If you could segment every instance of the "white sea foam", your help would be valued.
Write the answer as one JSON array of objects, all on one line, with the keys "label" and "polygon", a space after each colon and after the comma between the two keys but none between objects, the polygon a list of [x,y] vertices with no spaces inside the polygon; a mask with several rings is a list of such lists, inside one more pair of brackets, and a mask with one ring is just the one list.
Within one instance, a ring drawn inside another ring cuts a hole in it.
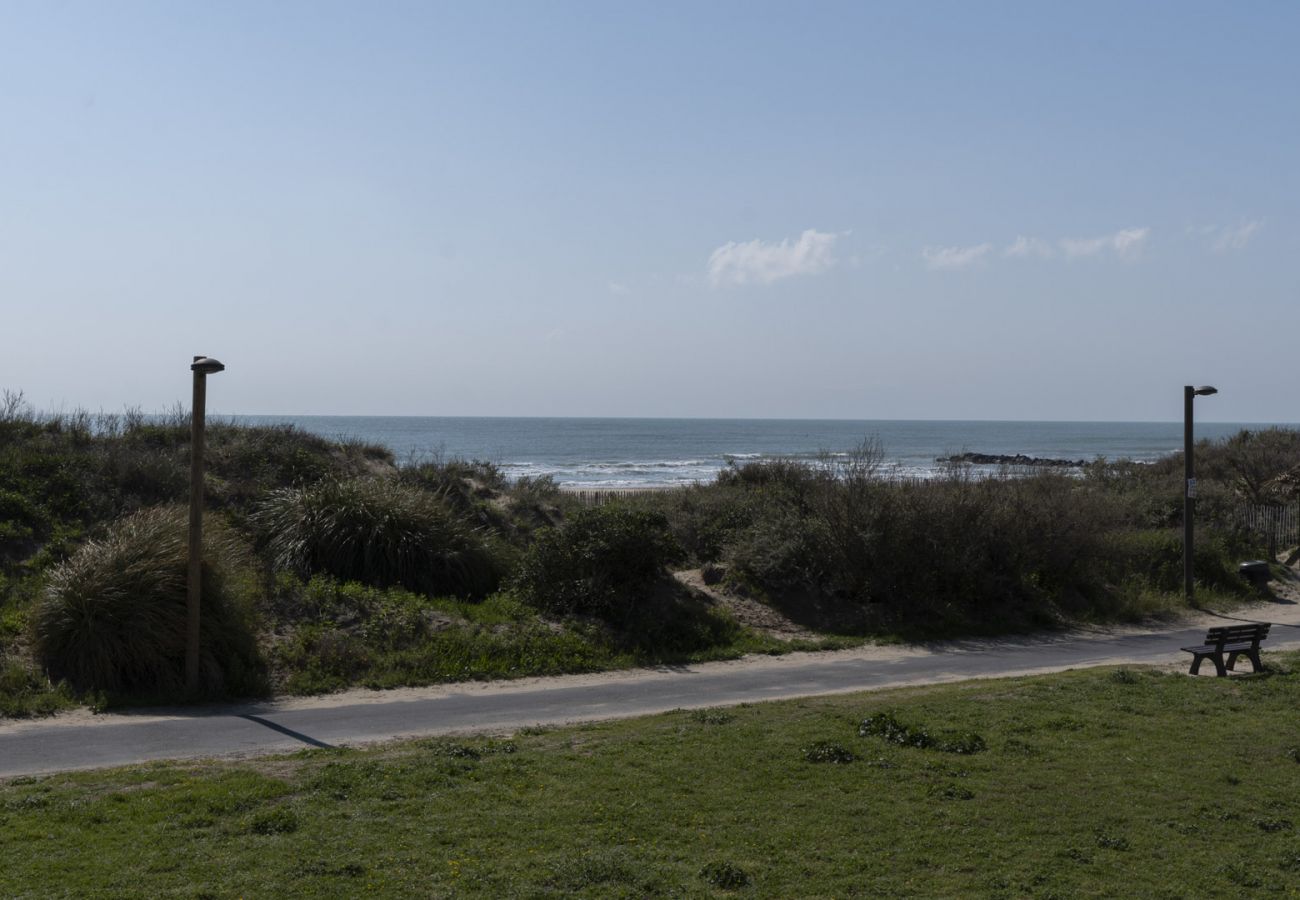
[{"label": "white sea foam", "polygon": [[[882,477],[909,479],[933,478],[949,469],[937,459],[966,451],[1070,459],[1121,458],[1148,463],[1180,448],[1182,439],[1181,423],[982,422],[799,420],[587,419],[236,416],[249,424],[289,424],[326,437],[345,437],[388,447],[400,462],[427,458],[495,461],[508,478],[549,476],[565,486],[647,487],[713,481],[725,467],[776,459],[844,461],[867,438],[883,447]],[[1206,423],[1198,425],[1198,435],[1212,440],[1230,436],[1245,426],[1257,430],[1269,424]],[[999,468],[972,467],[974,475],[998,473]]]}]

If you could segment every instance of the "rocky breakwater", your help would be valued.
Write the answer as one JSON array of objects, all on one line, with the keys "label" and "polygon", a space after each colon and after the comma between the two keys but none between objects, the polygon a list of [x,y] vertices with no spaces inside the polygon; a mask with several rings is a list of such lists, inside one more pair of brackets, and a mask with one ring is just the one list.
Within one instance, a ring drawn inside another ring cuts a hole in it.
[{"label": "rocky breakwater", "polygon": [[1022,454],[1008,455],[967,452],[937,459],[939,463],[982,465],[998,465],[1020,467],[1046,467],[1079,468],[1086,464],[1086,460],[1077,460],[1033,457]]}]

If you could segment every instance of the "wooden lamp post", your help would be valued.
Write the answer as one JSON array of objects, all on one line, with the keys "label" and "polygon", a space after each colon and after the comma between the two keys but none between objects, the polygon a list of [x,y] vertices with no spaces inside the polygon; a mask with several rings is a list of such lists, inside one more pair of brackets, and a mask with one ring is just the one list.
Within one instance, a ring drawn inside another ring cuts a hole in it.
[{"label": "wooden lamp post", "polygon": [[193,381],[189,531],[188,558],[186,656],[185,660],[186,688],[190,695],[197,695],[199,686],[201,583],[202,544],[203,471],[206,381],[206,375],[223,371],[225,367],[218,360],[203,356],[195,356],[192,363]]},{"label": "wooden lamp post", "polygon": [[1194,596],[1193,556],[1194,550],[1193,520],[1196,495],[1196,484],[1194,476],[1193,453],[1194,444],[1193,425],[1193,401],[1195,396],[1206,396],[1216,394],[1217,388],[1210,386],[1194,387],[1189,385],[1184,387],[1184,457],[1185,469],[1184,492],[1184,574],[1185,600],[1192,606]]}]

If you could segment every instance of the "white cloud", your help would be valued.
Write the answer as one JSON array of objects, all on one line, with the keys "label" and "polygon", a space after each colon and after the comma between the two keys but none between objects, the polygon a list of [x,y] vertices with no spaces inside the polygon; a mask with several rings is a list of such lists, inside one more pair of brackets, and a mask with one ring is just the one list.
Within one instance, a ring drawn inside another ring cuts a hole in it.
[{"label": "white cloud", "polygon": [[1060,240],[1059,244],[1064,255],[1069,259],[1099,256],[1112,251],[1122,259],[1133,259],[1140,255],[1143,246],[1150,233],[1150,227],[1123,229],[1112,234],[1091,238],[1065,238]]},{"label": "white cloud", "polygon": [[1032,256],[1042,258],[1050,258],[1055,255],[1055,251],[1049,242],[1037,237],[1018,236],[1014,242],[1005,248],[1003,255],[1007,257],[1023,258]]},{"label": "white cloud", "polygon": [[610,281],[607,286],[610,293],[617,295],[626,295],[630,293],[630,289],[627,285],[618,282]]},{"label": "white cloud", "polygon": [[[1056,259],[1061,257],[1072,259],[1111,255],[1124,260],[1136,259],[1140,254],[1151,232],[1150,227],[1134,227],[1091,238],[1063,238],[1053,242],[1040,237],[1021,235],[1001,248],[1000,256],[1009,259]],[[930,269],[960,269],[982,263],[995,252],[994,244],[987,242],[976,245],[945,247],[926,246],[922,251],[922,255]],[[1225,229],[1219,239],[1226,247],[1239,248],[1250,238],[1257,223],[1250,223],[1228,234]]]},{"label": "white cloud", "polygon": [[1223,253],[1242,250],[1262,227],[1264,222],[1257,220],[1243,222],[1235,226],[1227,226],[1215,230],[1216,235],[1211,244],[1211,249],[1217,253]]},{"label": "white cloud", "polygon": [[978,262],[993,249],[993,245],[989,243],[983,243],[978,245],[963,247],[927,247],[922,251],[922,255],[930,269],[954,269],[967,267]]},{"label": "white cloud", "polygon": [[755,240],[741,243],[729,242],[712,251],[708,263],[708,273],[711,284],[715,287],[726,284],[742,285],[752,283],[768,284],[780,279],[798,275],[813,275],[826,271],[836,263],[831,251],[838,235],[807,229],[795,240],[786,239],[778,243]]},{"label": "white cloud", "polygon": [[1116,251],[1121,257],[1126,258],[1139,255],[1150,232],[1150,227],[1142,227],[1122,230],[1116,233],[1111,240]]}]

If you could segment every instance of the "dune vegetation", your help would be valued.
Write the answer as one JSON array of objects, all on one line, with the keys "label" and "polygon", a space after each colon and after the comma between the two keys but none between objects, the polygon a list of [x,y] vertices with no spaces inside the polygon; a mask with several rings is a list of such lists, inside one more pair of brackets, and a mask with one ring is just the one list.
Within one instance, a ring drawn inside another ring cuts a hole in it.
[{"label": "dune vegetation", "polygon": [[[729,658],[746,653],[841,647],[865,640],[990,634],[1177,613],[1181,608],[1181,461],[1175,456],[1151,466],[1099,459],[1077,471],[1027,469],[980,477],[960,464],[925,482],[892,479],[869,441],[849,456],[734,464],[708,485],[622,497],[589,509],[545,478],[510,481],[491,462],[433,459],[399,463],[381,446],[329,441],[291,428],[209,423],[206,480],[204,698],[594,671],[654,663]],[[79,702],[95,705],[179,700],[184,608],[184,506],[188,492],[189,426],[183,409],[163,415],[38,414],[9,392],[0,404],[0,716],[44,714]],[[1275,429],[1202,445],[1197,577],[1204,602],[1229,603],[1251,597],[1236,563],[1275,548],[1239,523],[1240,504],[1289,502],[1281,474],[1300,464],[1300,433]],[[783,634],[744,611],[756,609],[792,627]]]}]

